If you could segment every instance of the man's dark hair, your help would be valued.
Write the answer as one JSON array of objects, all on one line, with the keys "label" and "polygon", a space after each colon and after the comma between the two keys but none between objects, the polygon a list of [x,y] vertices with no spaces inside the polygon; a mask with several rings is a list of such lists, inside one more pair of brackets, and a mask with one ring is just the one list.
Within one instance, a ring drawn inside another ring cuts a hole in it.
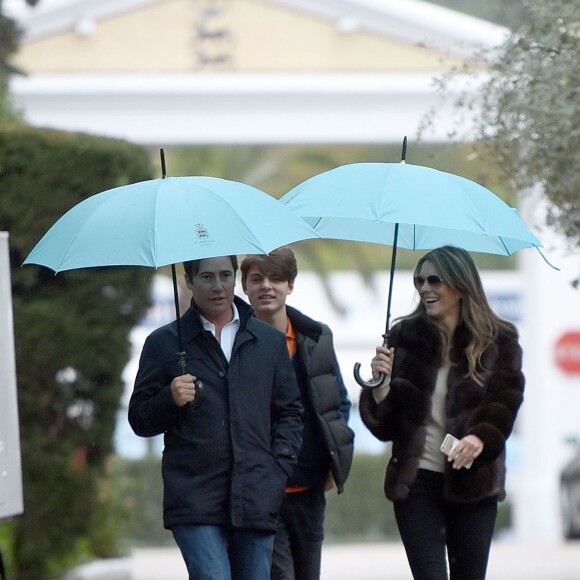
[{"label": "man's dark hair", "polygon": [[268,254],[264,255],[249,255],[241,262],[242,281],[242,285],[245,284],[249,270],[255,265],[263,274],[272,274],[283,280],[293,284],[298,272],[297,267],[297,262],[293,251],[287,246],[283,246],[272,251]]},{"label": "man's dark hair", "polygon": [[[193,277],[199,273],[200,264],[203,259],[196,259],[192,260],[183,262],[184,271],[189,280],[193,280]],[[229,257],[231,261],[234,270],[234,274],[238,271],[238,261],[236,255],[230,255]]]}]

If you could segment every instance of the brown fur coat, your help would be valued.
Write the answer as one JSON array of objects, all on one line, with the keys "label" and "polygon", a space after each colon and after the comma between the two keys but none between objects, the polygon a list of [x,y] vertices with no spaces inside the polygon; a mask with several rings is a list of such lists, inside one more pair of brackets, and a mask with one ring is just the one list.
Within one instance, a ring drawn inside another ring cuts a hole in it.
[{"label": "brown fur coat", "polygon": [[[444,495],[449,502],[469,503],[484,499],[505,499],[505,443],[512,430],[518,410],[522,402],[525,381],[521,370],[522,354],[516,330],[502,333],[483,355],[484,379],[483,387],[466,377],[467,361],[464,350],[469,341],[469,331],[461,323],[456,330],[450,355],[452,366],[449,373],[446,406],[446,430],[460,439],[469,434],[477,435],[484,443],[483,451],[470,469],[453,470],[450,463],[446,463]],[[363,422],[375,437],[383,441],[392,441],[392,456],[387,466],[384,488],[386,496],[393,501],[405,499],[417,475],[419,461],[424,450],[426,438],[426,424],[430,416],[431,400],[441,359],[440,353],[442,345],[438,330],[426,316],[413,320],[404,320],[395,325],[389,334],[389,346],[396,348],[389,394],[377,405],[371,390],[363,390],[360,399],[360,411]]]}]

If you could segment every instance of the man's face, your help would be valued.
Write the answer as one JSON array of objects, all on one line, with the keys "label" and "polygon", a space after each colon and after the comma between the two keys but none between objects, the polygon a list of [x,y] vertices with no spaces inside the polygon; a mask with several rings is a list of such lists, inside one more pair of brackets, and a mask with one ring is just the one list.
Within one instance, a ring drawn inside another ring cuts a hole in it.
[{"label": "man's face", "polygon": [[293,291],[293,285],[289,281],[281,279],[273,274],[264,273],[256,266],[252,266],[248,271],[245,283],[244,290],[251,304],[258,315],[272,315],[284,308],[287,296]]},{"label": "man's face", "polygon": [[224,323],[230,321],[233,315],[232,304],[234,296],[235,274],[230,258],[226,256],[201,260],[199,271],[190,281],[186,275],[186,282],[188,287],[192,292],[194,300],[201,314],[213,323],[219,322]]}]

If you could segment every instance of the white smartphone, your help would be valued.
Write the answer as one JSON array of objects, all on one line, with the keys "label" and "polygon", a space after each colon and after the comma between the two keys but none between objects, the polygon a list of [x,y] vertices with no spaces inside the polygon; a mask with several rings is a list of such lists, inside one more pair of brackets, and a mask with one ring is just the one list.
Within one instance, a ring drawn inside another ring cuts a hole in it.
[{"label": "white smartphone", "polygon": [[[444,454],[448,456],[454,450],[457,445],[459,441],[456,437],[448,433],[445,437],[441,445],[440,449]],[[465,465],[465,468],[468,469],[472,466],[472,462]]]}]

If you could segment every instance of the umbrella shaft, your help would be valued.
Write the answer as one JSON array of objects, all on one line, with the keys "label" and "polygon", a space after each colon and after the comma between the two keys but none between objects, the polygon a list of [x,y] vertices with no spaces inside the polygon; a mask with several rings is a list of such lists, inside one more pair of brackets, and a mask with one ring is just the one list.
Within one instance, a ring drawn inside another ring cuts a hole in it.
[{"label": "umbrella shaft", "polygon": [[183,353],[183,362],[185,362],[184,344],[182,330],[180,313],[177,281],[175,264],[171,265],[172,274],[174,297],[174,301],[176,314],[176,318],[178,339],[178,347],[179,353]]},{"label": "umbrella shaft", "polygon": [[392,257],[391,262],[389,287],[387,304],[386,325],[384,337],[385,341],[390,328],[391,306],[392,291],[393,287],[394,277],[396,262],[397,249],[399,228],[399,223],[395,224],[393,243]]}]

